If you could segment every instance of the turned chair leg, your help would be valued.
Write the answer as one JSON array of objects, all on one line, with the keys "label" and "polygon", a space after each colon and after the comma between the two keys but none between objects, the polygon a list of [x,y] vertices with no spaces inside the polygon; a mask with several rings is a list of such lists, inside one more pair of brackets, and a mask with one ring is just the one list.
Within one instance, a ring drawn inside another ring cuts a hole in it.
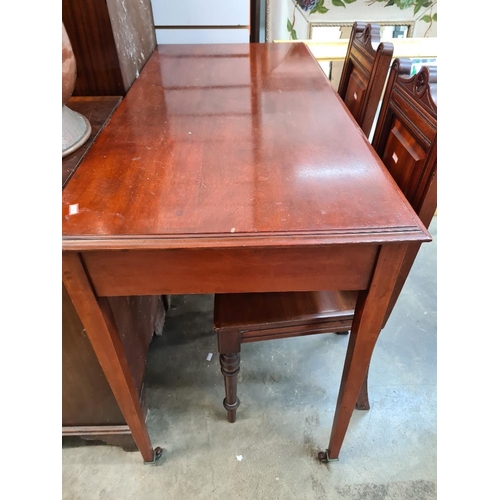
[{"label": "turned chair leg", "polygon": [[225,391],[225,397],[223,401],[223,405],[227,412],[228,421],[233,424],[236,420],[236,411],[240,404],[237,394],[237,377],[240,370],[240,359],[241,341],[239,332],[226,332],[222,334],[218,333],[218,339],[220,356],[219,358],[221,367],[221,371],[224,377]]},{"label": "turned chair leg", "polygon": [[240,370],[240,353],[234,353],[230,354],[220,354],[220,359],[221,371],[224,377],[225,389],[225,393],[226,395],[223,401],[223,405],[227,411],[227,418],[230,423],[234,423],[236,420],[236,411],[240,404],[239,398],[237,396],[237,376]]}]

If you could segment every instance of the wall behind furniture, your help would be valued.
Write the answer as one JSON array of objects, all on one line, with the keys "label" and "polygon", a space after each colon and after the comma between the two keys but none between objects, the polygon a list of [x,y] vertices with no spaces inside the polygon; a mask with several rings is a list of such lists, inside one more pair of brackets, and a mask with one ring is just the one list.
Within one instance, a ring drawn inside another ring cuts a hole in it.
[{"label": "wall behind furniture", "polygon": [[213,0],[209,3],[205,0],[183,0],[182,6],[178,0],[152,0],[152,7],[156,37],[158,44],[197,43],[248,43],[250,39],[250,0]]},{"label": "wall behind furniture", "polygon": [[[394,23],[407,22],[412,24],[412,37],[437,37],[437,21],[427,22],[421,19],[423,15],[437,15],[437,1],[430,9],[422,8],[415,15],[414,8],[400,9],[395,5],[386,7],[385,3],[379,2],[368,4],[367,0],[357,0],[342,7],[334,6],[331,0],[323,0],[321,11],[311,12],[314,8],[307,10],[301,8],[296,0],[266,0],[267,7],[266,34],[266,41],[291,39],[291,32],[287,29],[289,21],[294,27],[298,39],[311,39],[311,33],[314,25],[327,25],[331,23],[347,23],[351,24],[357,21],[385,23]],[[302,3],[309,5],[315,5],[322,0],[315,2]]]}]

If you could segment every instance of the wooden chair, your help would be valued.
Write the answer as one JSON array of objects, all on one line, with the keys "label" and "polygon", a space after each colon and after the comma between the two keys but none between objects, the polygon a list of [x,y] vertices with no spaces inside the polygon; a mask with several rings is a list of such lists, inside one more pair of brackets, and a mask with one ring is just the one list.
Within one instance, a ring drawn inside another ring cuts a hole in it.
[{"label": "wooden chair", "polygon": [[351,34],[344,64],[338,88],[338,93],[367,137],[370,133],[388,74],[394,49],[393,43],[387,42],[380,42],[380,27],[376,24],[366,24],[362,22],[355,22]]},{"label": "wooden chair", "polygon": [[[224,376],[226,396],[223,403],[228,413],[229,422],[236,421],[236,411],[240,403],[237,394],[237,376],[240,369],[240,352],[242,343],[330,332],[343,332],[351,328],[357,296],[357,292],[335,291],[242,294],[219,294],[215,296],[214,327],[218,336],[221,370]],[[425,225],[429,226],[437,205],[436,173],[437,169],[437,107],[436,102],[437,70],[424,67],[415,75],[410,77],[411,61],[396,59],[391,68],[378,122],[374,135],[373,146],[390,173]],[[386,322],[404,284],[419,249],[420,245],[414,245],[408,250],[386,318]],[[357,409],[369,409],[366,373],[365,382],[357,401]]]}]

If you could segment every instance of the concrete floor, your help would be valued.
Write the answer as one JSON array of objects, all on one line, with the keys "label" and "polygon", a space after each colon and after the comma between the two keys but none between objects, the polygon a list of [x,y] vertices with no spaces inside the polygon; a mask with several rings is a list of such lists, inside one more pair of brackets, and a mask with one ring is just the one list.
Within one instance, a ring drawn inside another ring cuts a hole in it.
[{"label": "concrete floor", "polygon": [[[243,345],[239,389],[241,403],[236,424],[228,424],[222,404],[224,389],[218,361],[216,338],[211,328],[213,296],[176,296],[162,337],[156,337],[152,342],[146,380],[149,414],[147,422],[153,445],[164,447],[164,455],[156,466],[143,465],[139,453],[125,453],[119,448],[72,439],[63,441],[63,499],[70,499],[276,499],[360,499],[367,500],[436,499],[436,267],[437,221],[435,217],[430,229],[435,241],[423,245],[395,309],[377,344],[370,370],[369,391],[372,409],[367,412],[355,411],[338,461],[323,465],[316,460],[317,452],[327,446],[348,337],[331,334]],[[213,353],[212,361],[207,361],[208,353]]]}]

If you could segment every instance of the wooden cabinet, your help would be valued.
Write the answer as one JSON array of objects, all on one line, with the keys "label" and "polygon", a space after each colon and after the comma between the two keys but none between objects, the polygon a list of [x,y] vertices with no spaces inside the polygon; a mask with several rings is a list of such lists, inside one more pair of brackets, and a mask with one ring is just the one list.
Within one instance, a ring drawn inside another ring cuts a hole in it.
[{"label": "wooden cabinet", "polygon": [[[62,436],[74,435],[89,439],[94,439],[121,446],[126,450],[137,450],[135,443],[99,363],[85,331],[66,290],[63,285],[62,294],[63,317],[62,327]],[[148,348],[154,332],[161,333],[165,316],[165,310],[160,296],[142,296],[140,297],[117,297],[109,299],[125,352],[146,417],[145,395],[143,385]]]},{"label": "wooden cabinet", "polygon": [[154,49],[156,45],[150,0],[87,0],[83,2],[76,0],[62,0],[62,19],[70,39],[77,63],[77,78],[73,96],[92,96],[125,95]]}]

